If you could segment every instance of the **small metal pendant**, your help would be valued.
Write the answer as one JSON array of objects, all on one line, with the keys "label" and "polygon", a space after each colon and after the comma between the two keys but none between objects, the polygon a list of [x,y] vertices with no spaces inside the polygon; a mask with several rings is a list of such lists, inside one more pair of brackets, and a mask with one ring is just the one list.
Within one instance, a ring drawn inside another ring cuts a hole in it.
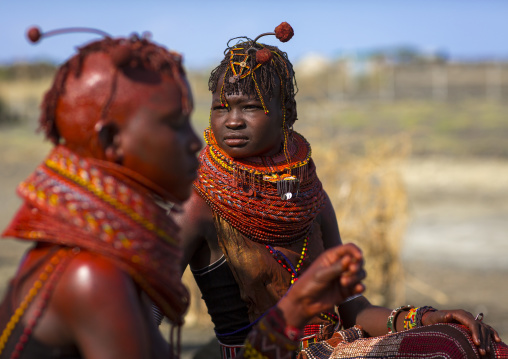
[{"label": "small metal pendant", "polygon": [[230,83],[234,83],[238,82],[238,81],[240,77],[239,75],[233,75],[235,76],[230,76],[228,80],[229,80]]}]

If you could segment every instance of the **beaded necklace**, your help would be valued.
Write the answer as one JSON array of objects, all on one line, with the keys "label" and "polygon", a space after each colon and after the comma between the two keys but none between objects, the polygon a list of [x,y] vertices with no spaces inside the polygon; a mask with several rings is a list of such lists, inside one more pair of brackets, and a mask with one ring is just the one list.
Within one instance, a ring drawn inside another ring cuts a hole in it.
[{"label": "beaded necklace", "polygon": [[73,247],[79,247],[109,258],[120,268],[130,275],[161,309],[168,318],[178,325],[183,324],[183,317],[188,305],[188,293],[180,279],[181,271],[178,264],[183,253],[177,235],[177,226],[167,215],[165,210],[155,203],[152,190],[140,184],[139,179],[131,180],[120,166],[78,156],[63,146],[56,146],[48,157],[18,188],[18,193],[24,199],[24,204],[3,235],[31,241],[40,241]]},{"label": "beaded necklace", "polygon": [[[215,213],[251,240],[264,244],[281,245],[292,243],[307,237],[312,223],[324,204],[325,194],[311,158],[310,146],[303,136],[295,132],[287,145],[291,160],[289,164],[284,153],[270,157],[259,157],[237,160],[229,156],[219,148],[211,131],[207,129],[204,134],[207,145],[200,155],[201,164],[194,187]],[[298,181],[284,181],[285,175],[296,177]],[[280,197],[290,192],[291,196]]]},{"label": "beaded necklace", "polygon": [[275,249],[270,245],[266,245],[266,247],[270,252],[278,263],[291,274],[291,285],[298,280],[298,275],[302,267],[303,263],[307,256],[307,250],[308,236],[303,241],[303,246],[298,262],[295,267],[288,258],[281,252]]}]

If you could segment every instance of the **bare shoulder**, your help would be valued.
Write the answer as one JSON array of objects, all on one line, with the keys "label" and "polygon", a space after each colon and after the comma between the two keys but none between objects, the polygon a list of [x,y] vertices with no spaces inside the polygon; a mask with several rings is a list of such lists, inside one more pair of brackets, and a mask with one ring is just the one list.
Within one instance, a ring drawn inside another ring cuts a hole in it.
[{"label": "bare shoulder", "polygon": [[138,302],[137,288],[130,276],[123,271],[109,259],[101,255],[88,252],[89,251],[82,251],[73,258],[65,269],[59,282],[56,288],[58,295],[54,297],[60,303],[56,303],[63,311],[71,311],[75,314],[82,310],[86,311],[96,308],[99,306],[104,310],[113,305],[139,305]]},{"label": "bare shoulder", "polygon": [[[64,267],[60,277],[56,283],[46,311],[35,329],[34,334],[39,340],[48,345],[62,345],[75,344],[87,352],[93,349],[97,351],[89,357],[101,357],[97,354],[104,351],[105,347],[118,348],[117,342],[123,340],[138,333],[142,333],[145,326],[144,313],[138,288],[128,274],[119,268],[115,263],[103,256],[85,251],[81,251],[70,259],[69,263]],[[31,310],[37,310],[36,306],[31,306]]]},{"label": "bare shoulder", "polygon": [[219,247],[214,222],[214,215],[212,209],[204,199],[195,191],[193,191],[188,201],[184,204],[181,212],[174,215],[173,217],[175,221],[180,227],[180,237],[182,241],[183,251],[183,255],[181,265],[183,271],[189,263],[194,268],[201,268],[208,265],[222,255],[222,253]]},{"label": "bare shoulder", "polygon": [[203,198],[195,191],[192,191],[191,197],[184,204],[181,211],[172,215],[172,217],[179,226],[180,228],[180,235],[182,239],[184,247],[190,245],[190,242],[200,241],[204,239],[209,231],[213,228],[213,211]]}]

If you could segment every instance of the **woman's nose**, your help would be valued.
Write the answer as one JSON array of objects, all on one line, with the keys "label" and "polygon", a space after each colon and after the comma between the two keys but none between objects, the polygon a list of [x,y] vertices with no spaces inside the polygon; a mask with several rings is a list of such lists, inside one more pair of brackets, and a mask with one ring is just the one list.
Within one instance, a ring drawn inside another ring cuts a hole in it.
[{"label": "woman's nose", "polygon": [[237,129],[245,127],[245,122],[243,118],[242,113],[240,110],[232,109],[227,113],[227,118],[225,124],[227,128],[232,129]]},{"label": "woman's nose", "polygon": [[188,134],[188,146],[189,150],[193,153],[197,153],[202,147],[202,142],[192,127],[190,126],[189,128],[190,130]]}]

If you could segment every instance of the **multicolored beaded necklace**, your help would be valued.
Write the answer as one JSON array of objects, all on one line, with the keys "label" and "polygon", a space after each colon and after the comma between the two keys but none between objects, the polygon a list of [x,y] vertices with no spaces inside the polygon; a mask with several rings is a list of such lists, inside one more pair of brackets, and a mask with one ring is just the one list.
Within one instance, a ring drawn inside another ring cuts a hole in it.
[{"label": "multicolored beaded necklace", "polygon": [[[188,292],[179,279],[181,271],[178,265],[182,252],[177,234],[177,226],[154,200],[152,190],[142,185],[140,180],[134,179],[118,165],[79,156],[62,146],[56,146],[46,159],[17,189],[24,202],[18,214],[2,235],[32,241],[42,241],[70,247],[79,247],[109,258],[120,268],[127,272],[173,322],[181,325],[188,303]],[[35,212],[38,220],[33,220]]]},{"label": "multicolored beaded necklace", "polygon": [[[200,155],[201,164],[197,179],[194,185],[196,190],[217,214],[249,239],[260,243],[274,245],[286,245],[306,238],[313,222],[324,204],[325,194],[311,158],[310,146],[303,136],[295,132],[287,145],[291,160],[288,162],[284,153],[268,157],[256,157],[238,160],[229,156],[219,148],[211,130],[207,129],[204,134],[207,145]],[[297,178],[297,181],[285,181],[286,175]]]},{"label": "multicolored beaded necklace", "polygon": [[270,245],[266,245],[266,247],[270,252],[278,263],[291,274],[291,284],[298,280],[298,275],[302,267],[303,263],[307,256],[307,249],[308,237],[306,237],[303,242],[303,247],[298,262],[295,267],[288,258],[281,252],[275,249]]}]

